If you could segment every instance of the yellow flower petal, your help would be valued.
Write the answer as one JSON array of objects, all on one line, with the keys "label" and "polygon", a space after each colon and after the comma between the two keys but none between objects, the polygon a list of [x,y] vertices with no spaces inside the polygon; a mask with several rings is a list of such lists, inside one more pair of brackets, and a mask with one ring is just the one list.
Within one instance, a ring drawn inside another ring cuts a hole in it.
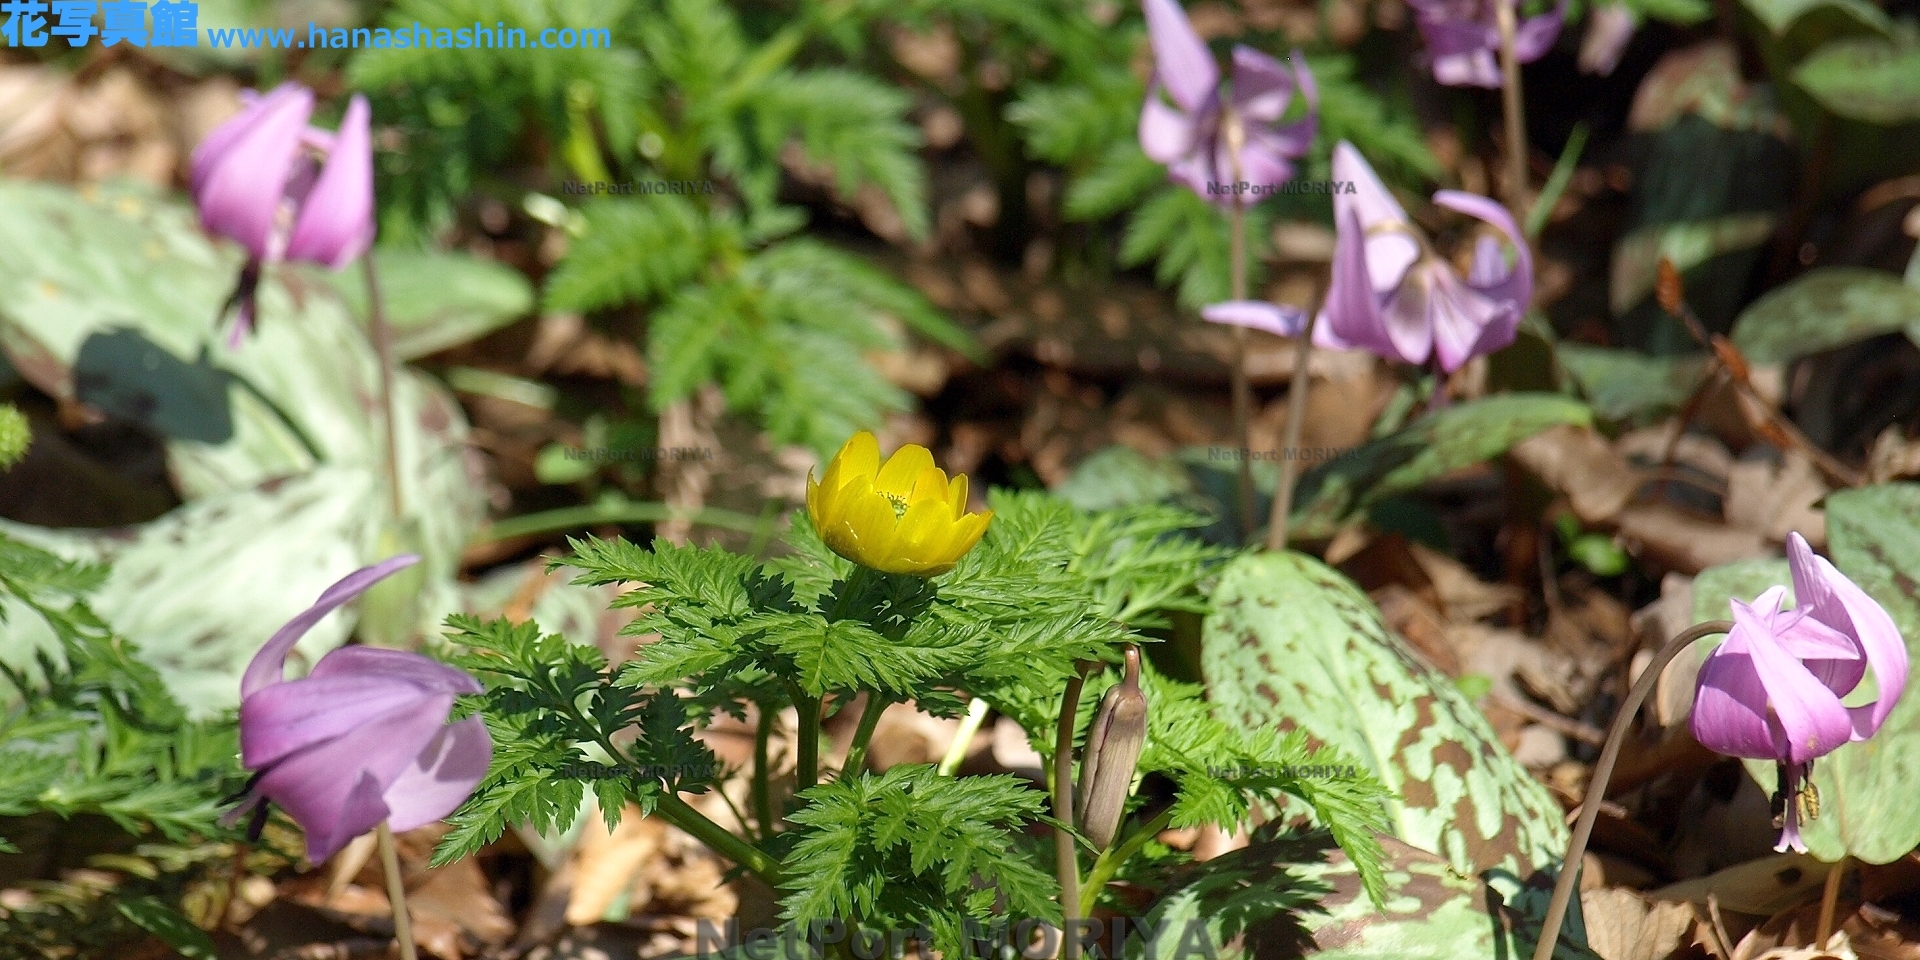
[{"label": "yellow flower petal", "polygon": [[833,459],[818,482],[808,473],[807,510],[825,545],[839,555],[867,567],[890,573],[932,577],[951,569],[983,536],[992,513],[966,514],[968,483],[963,474],[950,478],[936,466],[927,448],[907,444],[881,465],[876,438],[870,433],[855,434]]},{"label": "yellow flower petal", "polygon": [[948,502],[956,518],[964,516],[968,505],[968,480],[964,473],[953,477],[949,485]]},{"label": "yellow flower petal", "polygon": [[[907,502],[910,506],[927,501],[937,502],[945,507],[949,492],[949,484],[944,472],[937,468],[930,466],[921,472],[912,485],[911,493],[907,497]],[[952,520],[952,515],[948,514],[945,519]]]},{"label": "yellow flower petal", "polygon": [[880,468],[874,485],[876,490],[906,498],[913,488],[915,482],[925,470],[935,467],[931,453],[927,448],[909,443],[897,450],[884,466]]},{"label": "yellow flower petal", "polygon": [[880,469],[879,450],[877,440],[871,432],[863,431],[854,435],[836,455],[830,463],[821,485],[830,492],[837,492],[851,479],[858,476],[873,477]]}]

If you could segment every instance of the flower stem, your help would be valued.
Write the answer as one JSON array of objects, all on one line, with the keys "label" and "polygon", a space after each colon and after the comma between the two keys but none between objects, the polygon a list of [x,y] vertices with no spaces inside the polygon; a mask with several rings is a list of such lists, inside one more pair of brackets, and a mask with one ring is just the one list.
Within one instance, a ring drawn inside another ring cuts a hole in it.
[{"label": "flower stem", "polygon": [[1062,960],[1076,960],[1077,944],[1074,933],[1080,914],[1080,887],[1076,847],[1071,830],[1074,824],[1073,747],[1078,707],[1089,664],[1080,664],[1067,685],[1057,726],[1053,761],[1054,813],[1059,825],[1055,826],[1056,866],[1061,892],[1061,906],[1063,917]]},{"label": "flower stem", "polygon": [[1082,914],[1091,914],[1100,892],[1126,862],[1170,824],[1173,810],[1170,806],[1142,828],[1102,854],[1095,863],[1088,876],[1081,902]]},{"label": "flower stem", "polygon": [[1840,860],[1832,865],[1825,880],[1818,921],[1816,938],[1813,945],[1817,948],[1824,948],[1833,933],[1838,897],[1843,877],[1850,859],[1844,855]]},{"label": "flower stem", "polygon": [[869,693],[867,700],[853,738],[847,758],[842,767],[840,776],[842,780],[858,775],[865,766],[868,745],[880,719],[892,701],[876,693]]},{"label": "flower stem", "polygon": [[[654,814],[704,843],[711,849],[752,872],[770,887],[779,887],[781,874],[780,865],[773,857],[727,830],[682,800],[673,790],[662,787],[656,798]],[[576,708],[571,715],[575,721],[596,731],[595,741],[615,762],[628,767],[635,767],[633,760],[617,747],[606,733],[601,731]]]},{"label": "flower stem", "polygon": [[1617,715],[1592,773],[1533,956],[1533,960],[1550,960],[1576,884],[1581,861],[1606,793],[1606,789],[1628,729],[1638,709],[1657,683],[1666,666],[1684,649],[1703,637],[1726,633],[1734,627],[1730,621],[1718,620],[1698,624],[1682,632],[1656,653],[1628,694]]},{"label": "flower stem", "polygon": [[411,932],[404,884],[398,860],[393,836],[388,822],[383,820],[377,825],[377,844],[386,878],[387,889],[395,927],[395,934],[401,960],[416,960],[415,946]]},{"label": "flower stem", "polygon": [[778,888],[781,873],[779,865],[771,856],[730,832],[689,805],[672,791],[663,789],[657,798],[654,812],[669,823],[699,840],[718,853],[752,872],[770,886]]},{"label": "flower stem", "polygon": [[1270,514],[1267,549],[1271,551],[1282,551],[1287,548],[1290,513],[1296,477],[1296,462],[1308,400],[1310,381],[1309,364],[1315,315],[1308,314],[1300,335],[1295,367],[1288,395],[1288,415],[1280,450],[1279,476]]},{"label": "flower stem", "polygon": [[775,833],[772,809],[770,782],[770,739],[777,713],[761,703],[756,730],[753,774],[751,784],[752,801],[760,835],[763,840],[771,839]]},{"label": "flower stem", "polygon": [[386,465],[395,522],[404,520],[404,503],[401,485],[400,451],[397,442],[397,421],[395,381],[391,329],[385,317],[373,256],[370,250],[360,258],[367,287],[371,333],[379,364],[381,400],[385,428],[387,457]]},{"label": "flower stem", "polygon": [[[1232,405],[1232,428],[1239,455],[1237,490],[1242,544],[1251,540],[1254,523],[1254,499],[1250,455],[1251,388],[1246,370],[1249,334],[1246,328],[1234,324],[1231,329],[1232,345],[1232,362],[1230,374]],[[1236,196],[1230,215],[1231,299],[1238,301],[1248,298],[1246,223],[1245,208]],[[1237,138],[1230,138],[1230,147],[1236,184],[1241,178]]]},{"label": "flower stem", "polygon": [[[1237,489],[1242,543],[1251,539],[1254,509],[1253,485],[1251,473],[1250,444],[1251,392],[1246,370],[1249,334],[1246,328],[1236,325],[1231,330],[1233,353],[1231,384],[1233,431],[1239,455]],[[1237,203],[1231,216],[1232,258],[1232,299],[1245,300],[1247,295],[1245,256],[1245,212]]]},{"label": "flower stem", "polygon": [[795,704],[798,716],[796,780],[794,791],[796,795],[816,786],[818,775],[818,752],[820,729],[821,702],[819,698],[810,697],[795,684],[790,692]]},{"label": "flower stem", "polygon": [[1497,23],[1500,35],[1500,57],[1508,168],[1508,205],[1517,219],[1525,223],[1527,216],[1528,191],[1527,176],[1527,150],[1521,76],[1516,47],[1517,0],[1495,0]]},{"label": "flower stem", "polygon": [[951,776],[964,759],[990,708],[990,704],[983,698],[976,698],[970,702],[968,711],[957,730],[955,736],[937,771],[944,776]]}]

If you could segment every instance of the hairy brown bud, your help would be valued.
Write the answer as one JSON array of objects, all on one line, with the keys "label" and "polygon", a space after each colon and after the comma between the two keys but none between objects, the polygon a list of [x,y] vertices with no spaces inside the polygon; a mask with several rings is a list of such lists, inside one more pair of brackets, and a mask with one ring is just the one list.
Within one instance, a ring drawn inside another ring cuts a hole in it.
[{"label": "hairy brown bud", "polygon": [[1140,687],[1140,654],[1137,647],[1128,646],[1123,680],[1107,691],[1093,719],[1082,760],[1075,818],[1083,833],[1102,851],[1111,845],[1120,825],[1147,733],[1148,703]]}]

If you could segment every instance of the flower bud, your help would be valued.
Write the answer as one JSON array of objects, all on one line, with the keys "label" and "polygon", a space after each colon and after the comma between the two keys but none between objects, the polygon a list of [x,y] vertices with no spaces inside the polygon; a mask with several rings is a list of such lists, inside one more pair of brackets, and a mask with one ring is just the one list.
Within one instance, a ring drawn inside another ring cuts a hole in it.
[{"label": "flower bud", "polygon": [[1139,685],[1140,655],[1137,647],[1128,646],[1123,680],[1107,691],[1092,722],[1082,760],[1075,819],[1084,834],[1101,850],[1111,845],[1118,830],[1147,733],[1148,703]]}]

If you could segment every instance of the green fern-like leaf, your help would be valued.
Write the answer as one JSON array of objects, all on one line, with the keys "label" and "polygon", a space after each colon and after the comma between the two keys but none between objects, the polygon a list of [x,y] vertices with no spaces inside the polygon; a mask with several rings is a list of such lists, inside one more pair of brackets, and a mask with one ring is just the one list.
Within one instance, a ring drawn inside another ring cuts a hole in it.
[{"label": "green fern-like leaf", "polygon": [[546,281],[545,299],[548,309],[588,312],[631,302],[645,302],[668,296],[696,278],[708,263],[715,225],[688,198],[669,194],[598,202],[586,208],[587,232],[573,243],[566,258]]},{"label": "green fern-like leaf", "polygon": [[1054,879],[1035,866],[1020,830],[1040,817],[1046,796],[1011,776],[953,778],[940,776],[931,765],[904,765],[881,774],[852,777],[818,787],[802,795],[807,805],[792,817],[798,835],[788,858],[790,882],[784,887],[783,915],[799,925],[853,917],[881,930],[927,929],[935,948],[950,956],[963,952],[968,921],[989,921],[997,902],[1003,902],[1008,915],[1058,921]]}]

